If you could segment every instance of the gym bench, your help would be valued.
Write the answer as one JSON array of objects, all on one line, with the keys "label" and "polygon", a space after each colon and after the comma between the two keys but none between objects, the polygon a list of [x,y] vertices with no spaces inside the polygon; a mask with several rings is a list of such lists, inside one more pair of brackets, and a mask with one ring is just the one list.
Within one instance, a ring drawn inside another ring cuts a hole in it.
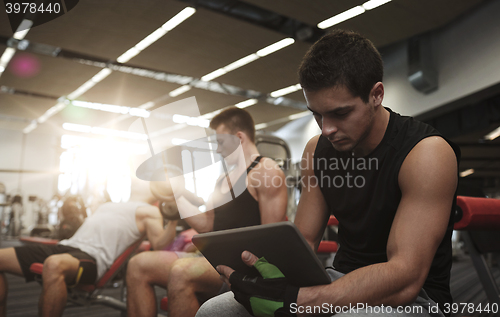
[{"label": "gym bench", "polygon": [[[131,256],[140,251],[146,251],[150,249],[150,242],[143,241],[145,237],[143,236],[127,248],[113,263],[106,273],[93,285],[79,285],[73,288],[68,288],[68,301],[79,306],[86,306],[98,304],[110,307],[122,311],[124,316],[126,312],[125,291],[125,283],[122,287],[121,300],[108,296],[105,296],[100,294],[105,287],[112,282],[113,278],[120,272],[125,272],[127,263]],[[27,243],[57,244],[58,240],[32,237],[22,237],[21,241]],[[30,267],[30,271],[37,275],[37,281],[42,282],[43,263],[33,263]]]},{"label": "gym bench", "polygon": [[500,293],[497,285],[485,258],[485,254],[500,251],[500,200],[497,199],[457,196],[457,207],[455,215],[455,219],[454,230],[460,230],[466,247],[487,296],[488,300],[491,304],[496,303],[500,305]]}]

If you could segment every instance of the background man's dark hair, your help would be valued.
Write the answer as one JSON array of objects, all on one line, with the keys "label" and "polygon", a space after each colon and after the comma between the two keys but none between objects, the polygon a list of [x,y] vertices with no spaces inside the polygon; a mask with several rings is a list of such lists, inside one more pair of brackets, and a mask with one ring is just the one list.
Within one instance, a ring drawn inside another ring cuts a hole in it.
[{"label": "background man's dark hair", "polygon": [[369,94],[375,83],[382,81],[383,75],[383,64],[381,56],[371,41],[357,33],[349,31],[337,30],[324,36],[315,43],[308,51],[304,57],[299,69],[299,75],[300,83],[303,89],[311,91],[316,91],[325,88],[337,86],[345,86],[351,93],[355,97],[359,97],[366,103],[368,102]]},{"label": "background man's dark hair", "polygon": [[250,139],[255,144],[255,125],[253,119],[249,113],[245,110],[235,107],[231,107],[224,110],[218,114],[211,120],[210,124],[210,128],[216,130],[222,123],[229,130],[231,134],[235,134],[239,131],[244,132]]}]

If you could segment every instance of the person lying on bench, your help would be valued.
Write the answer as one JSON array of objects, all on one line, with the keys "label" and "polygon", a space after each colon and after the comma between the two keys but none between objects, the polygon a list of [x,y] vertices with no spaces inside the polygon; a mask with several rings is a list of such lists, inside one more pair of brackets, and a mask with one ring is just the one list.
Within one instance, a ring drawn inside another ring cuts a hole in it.
[{"label": "person lying on bench", "polygon": [[[210,127],[216,131],[219,145],[217,151],[229,165],[242,167],[238,173],[238,167],[229,172],[229,178],[236,180],[232,182],[235,193],[241,189],[241,194],[232,200],[225,176],[218,179],[216,187],[207,207],[208,211],[185,219],[191,227],[200,233],[277,222],[286,220],[287,193],[283,172],[274,160],[260,156],[255,144],[255,131],[253,119],[246,110],[233,107],[221,112],[211,120]],[[205,258],[198,253],[158,251],[156,252],[144,252],[135,256],[130,260],[127,270],[127,308],[129,316],[157,316],[157,309],[154,286],[167,287],[169,317],[193,317],[199,307],[198,298],[205,300],[218,294],[222,286],[218,273]],[[239,165],[232,161],[240,161],[230,155],[233,143],[239,139],[245,159]],[[187,203],[186,199],[176,199],[179,209],[184,208]],[[210,202],[229,201],[212,209]]]},{"label": "person lying on bench", "polygon": [[161,249],[168,245],[174,238],[176,233],[176,221],[171,221],[163,229],[163,218],[158,208],[149,204],[156,200],[149,189],[149,182],[133,179],[132,184],[130,201],[125,203],[106,203],[98,207],[94,214],[86,220],[70,239],[60,241],[57,245],[29,245],[12,248],[0,249],[0,317],[6,316],[7,282],[4,272],[25,277],[27,282],[34,281],[35,275],[29,270],[32,263],[44,263],[42,276],[43,284],[43,290],[39,300],[39,315],[46,317],[61,316],[65,307],[67,298],[67,288],[79,284],[94,284],[109,268],[115,259],[128,247],[146,234],[153,249]]},{"label": "person lying on bench", "polygon": [[336,30],[317,41],[306,54],[299,69],[299,77],[307,104],[321,130],[322,134],[311,139],[306,146],[302,160],[302,191],[295,220],[296,225],[314,251],[318,246],[330,214],[339,220],[339,249],[333,262],[334,269],[328,269],[332,282],[326,285],[298,288],[286,283],[286,277],[270,263],[245,251],[241,256],[243,261],[261,272],[262,277],[247,277],[222,264],[218,270],[234,292],[224,294],[205,302],[196,316],[304,316],[308,315],[339,316],[444,316],[446,304],[452,302],[449,284],[452,261],[451,240],[458,174],[459,149],[433,128],[410,117],[402,116],[382,106],[384,94],[382,59],[378,51],[368,39],[354,32]]}]

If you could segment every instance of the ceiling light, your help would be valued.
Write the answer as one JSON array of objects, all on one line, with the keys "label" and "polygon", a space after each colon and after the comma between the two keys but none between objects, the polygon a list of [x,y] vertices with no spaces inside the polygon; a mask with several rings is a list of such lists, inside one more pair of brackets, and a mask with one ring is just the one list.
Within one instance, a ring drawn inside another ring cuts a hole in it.
[{"label": "ceiling light", "polygon": [[140,50],[134,46],[134,47],[131,48],[117,58],[117,62],[121,63],[125,63],[129,61],[132,58],[136,56],[136,55],[140,53]]},{"label": "ceiling light", "polygon": [[90,79],[74,91],[67,96],[68,98],[72,100],[77,98],[79,97],[86,92],[96,84],[97,83],[91,80],[93,79]]},{"label": "ceiling light", "polygon": [[177,97],[179,95],[184,93],[188,91],[192,88],[190,85],[184,85],[170,92],[169,91],[169,96],[172,97]]},{"label": "ceiling light", "polygon": [[134,107],[130,108],[129,113],[132,116],[142,117],[145,118],[149,118],[150,114],[150,112],[144,109],[140,108],[132,108]]},{"label": "ceiling light", "polygon": [[77,124],[71,123],[63,123],[63,129],[70,131],[86,133],[91,133],[101,135],[117,137],[132,139],[141,140],[147,140],[147,136],[146,134],[130,132],[128,131],[124,131],[109,129],[98,127],[93,127],[86,125]]},{"label": "ceiling light", "polygon": [[325,29],[354,17],[361,14],[365,12],[365,9],[361,6],[357,6],[353,8],[343,12],[328,19],[321,22],[316,26],[321,29]]},{"label": "ceiling light", "polygon": [[252,62],[258,59],[260,57],[256,54],[251,54],[236,61],[228,65],[223,68],[226,72],[229,72],[240,67]]},{"label": "ceiling light", "polygon": [[4,52],[0,58],[0,66],[4,67],[5,68],[12,58],[16,51],[14,48],[13,48],[7,47]]},{"label": "ceiling light", "polygon": [[192,126],[197,126],[205,128],[209,128],[209,120],[201,118],[202,117],[191,117],[183,115],[178,114],[174,114],[172,117],[172,121],[180,124],[185,123]]},{"label": "ceiling light", "polygon": [[29,31],[33,23],[31,20],[24,19],[19,26],[13,36],[13,38],[20,40],[24,39],[24,38]]},{"label": "ceiling light", "polygon": [[475,172],[474,169],[470,169],[466,170],[462,172],[460,172],[460,177],[465,177],[470,175],[474,173]]},{"label": "ceiling light", "polygon": [[270,96],[275,98],[297,91],[301,89],[301,85],[300,84],[296,84],[288,87],[277,90],[270,93]]},{"label": "ceiling light", "polygon": [[35,120],[33,120],[28,126],[23,129],[23,133],[27,134],[29,133],[37,127],[37,121]]},{"label": "ceiling light", "polygon": [[38,124],[39,123],[43,123],[49,118],[66,107],[66,104],[59,102],[54,106],[50,108],[41,116],[37,119]]},{"label": "ceiling light", "polygon": [[168,21],[162,26],[162,28],[168,31],[170,31],[192,15],[197,11],[193,8],[191,7],[187,7],[184,9]]},{"label": "ceiling light", "polygon": [[361,6],[366,10],[370,10],[382,5],[391,1],[392,0],[371,0],[366,2]]},{"label": "ceiling light", "polygon": [[70,131],[86,133],[90,133],[92,128],[91,126],[78,124],[70,123],[63,123],[62,128],[63,126],[63,129]]},{"label": "ceiling light", "polygon": [[255,129],[257,130],[260,130],[268,127],[268,124],[266,123],[262,123],[255,125]]},{"label": "ceiling light", "polygon": [[295,120],[312,114],[311,113],[310,111],[305,111],[303,112],[298,113],[288,116],[289,121],[290,120]]},{"label": "ceiling light", "polygon": [[146,37],[137,44],[135,46],[138,50],[142,51],[167,33],[169,31],[162,28],[159,28]]},{"label": "ceiling light", "polygon": [[148,101],[150,102],[147,102],[137,108],[148,109],[154,106],[156,104],[152,101]]},{"label": "ceiling light", "polygon": [[489,140],[493,140],[498,137],[500,136],[500,127],[497,128],[491,132],[484,136],[484,139]]},{"label": "ceiling light", "polygon": [[202,82],[203,81],[210,81],[214,79],[227,73],[224,69],[221,68],[201,77]]},{"label": "ceiling light", "polygon": [[112,71],[108,68],[105,68],[103,69],[91,78],[92,81],[96,83],[100,82],[101,81],[109,75]]},{"label": "ceiling light", "polygon": [[268,46],[256,52],[256,53],[259,57],[263,57],[279,50],[294,43],[296,41],[292,38],[286,38],[282,40]]},{"label": "ceiling light", "polygon": [[139,140],[147,140],[148,138],[149,137],[145,134],[126,131],[123,131],[110,129],[98,127],[92,127],[91,130],[92,133],[101,135],[117,137],[132,139]]},{"label": "ceiling light", "polygon": [[248,100],[235,104],[236,107],[241,108],[245,108],[256,104],[259,101],[256,99],[248,99]]},{"label": "ceiling light", "polygon": [[88,102],[75,100],[71,103],[75,106],[81,107],[98,110],[115,113],[125,114],[129,113],[130,109],[129,107],[114,105],[105,104]]}]

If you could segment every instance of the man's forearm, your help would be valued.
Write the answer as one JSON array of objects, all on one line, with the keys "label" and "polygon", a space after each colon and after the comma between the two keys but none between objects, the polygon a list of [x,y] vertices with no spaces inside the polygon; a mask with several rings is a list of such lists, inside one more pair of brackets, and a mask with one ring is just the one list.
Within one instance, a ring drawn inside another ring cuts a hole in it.
[{"label": "man's forearm", "polygon": [[402,266],[386,262],[364,267],[354,271],[344,276],[328,285],[301,288],[298,295],[297,306],[320,306],[326,303],[336,306],[344,306],[355,305],[359,303],[367,304],[371,306],[377,306],[381,305],[390,306],[397,306],[409,304],[415,300],[419,290],[418,281],[416,284],[417,277]]},{"label": "man's forearm", "polygon": [[170,220],[167,224],[167,225],[161,234],[159,235],[154,244],[152,244],[152,248],[155,250],[162,250],[166,248],[175,238],[176,234],[176,229],[177,221],[175,220]]}]

